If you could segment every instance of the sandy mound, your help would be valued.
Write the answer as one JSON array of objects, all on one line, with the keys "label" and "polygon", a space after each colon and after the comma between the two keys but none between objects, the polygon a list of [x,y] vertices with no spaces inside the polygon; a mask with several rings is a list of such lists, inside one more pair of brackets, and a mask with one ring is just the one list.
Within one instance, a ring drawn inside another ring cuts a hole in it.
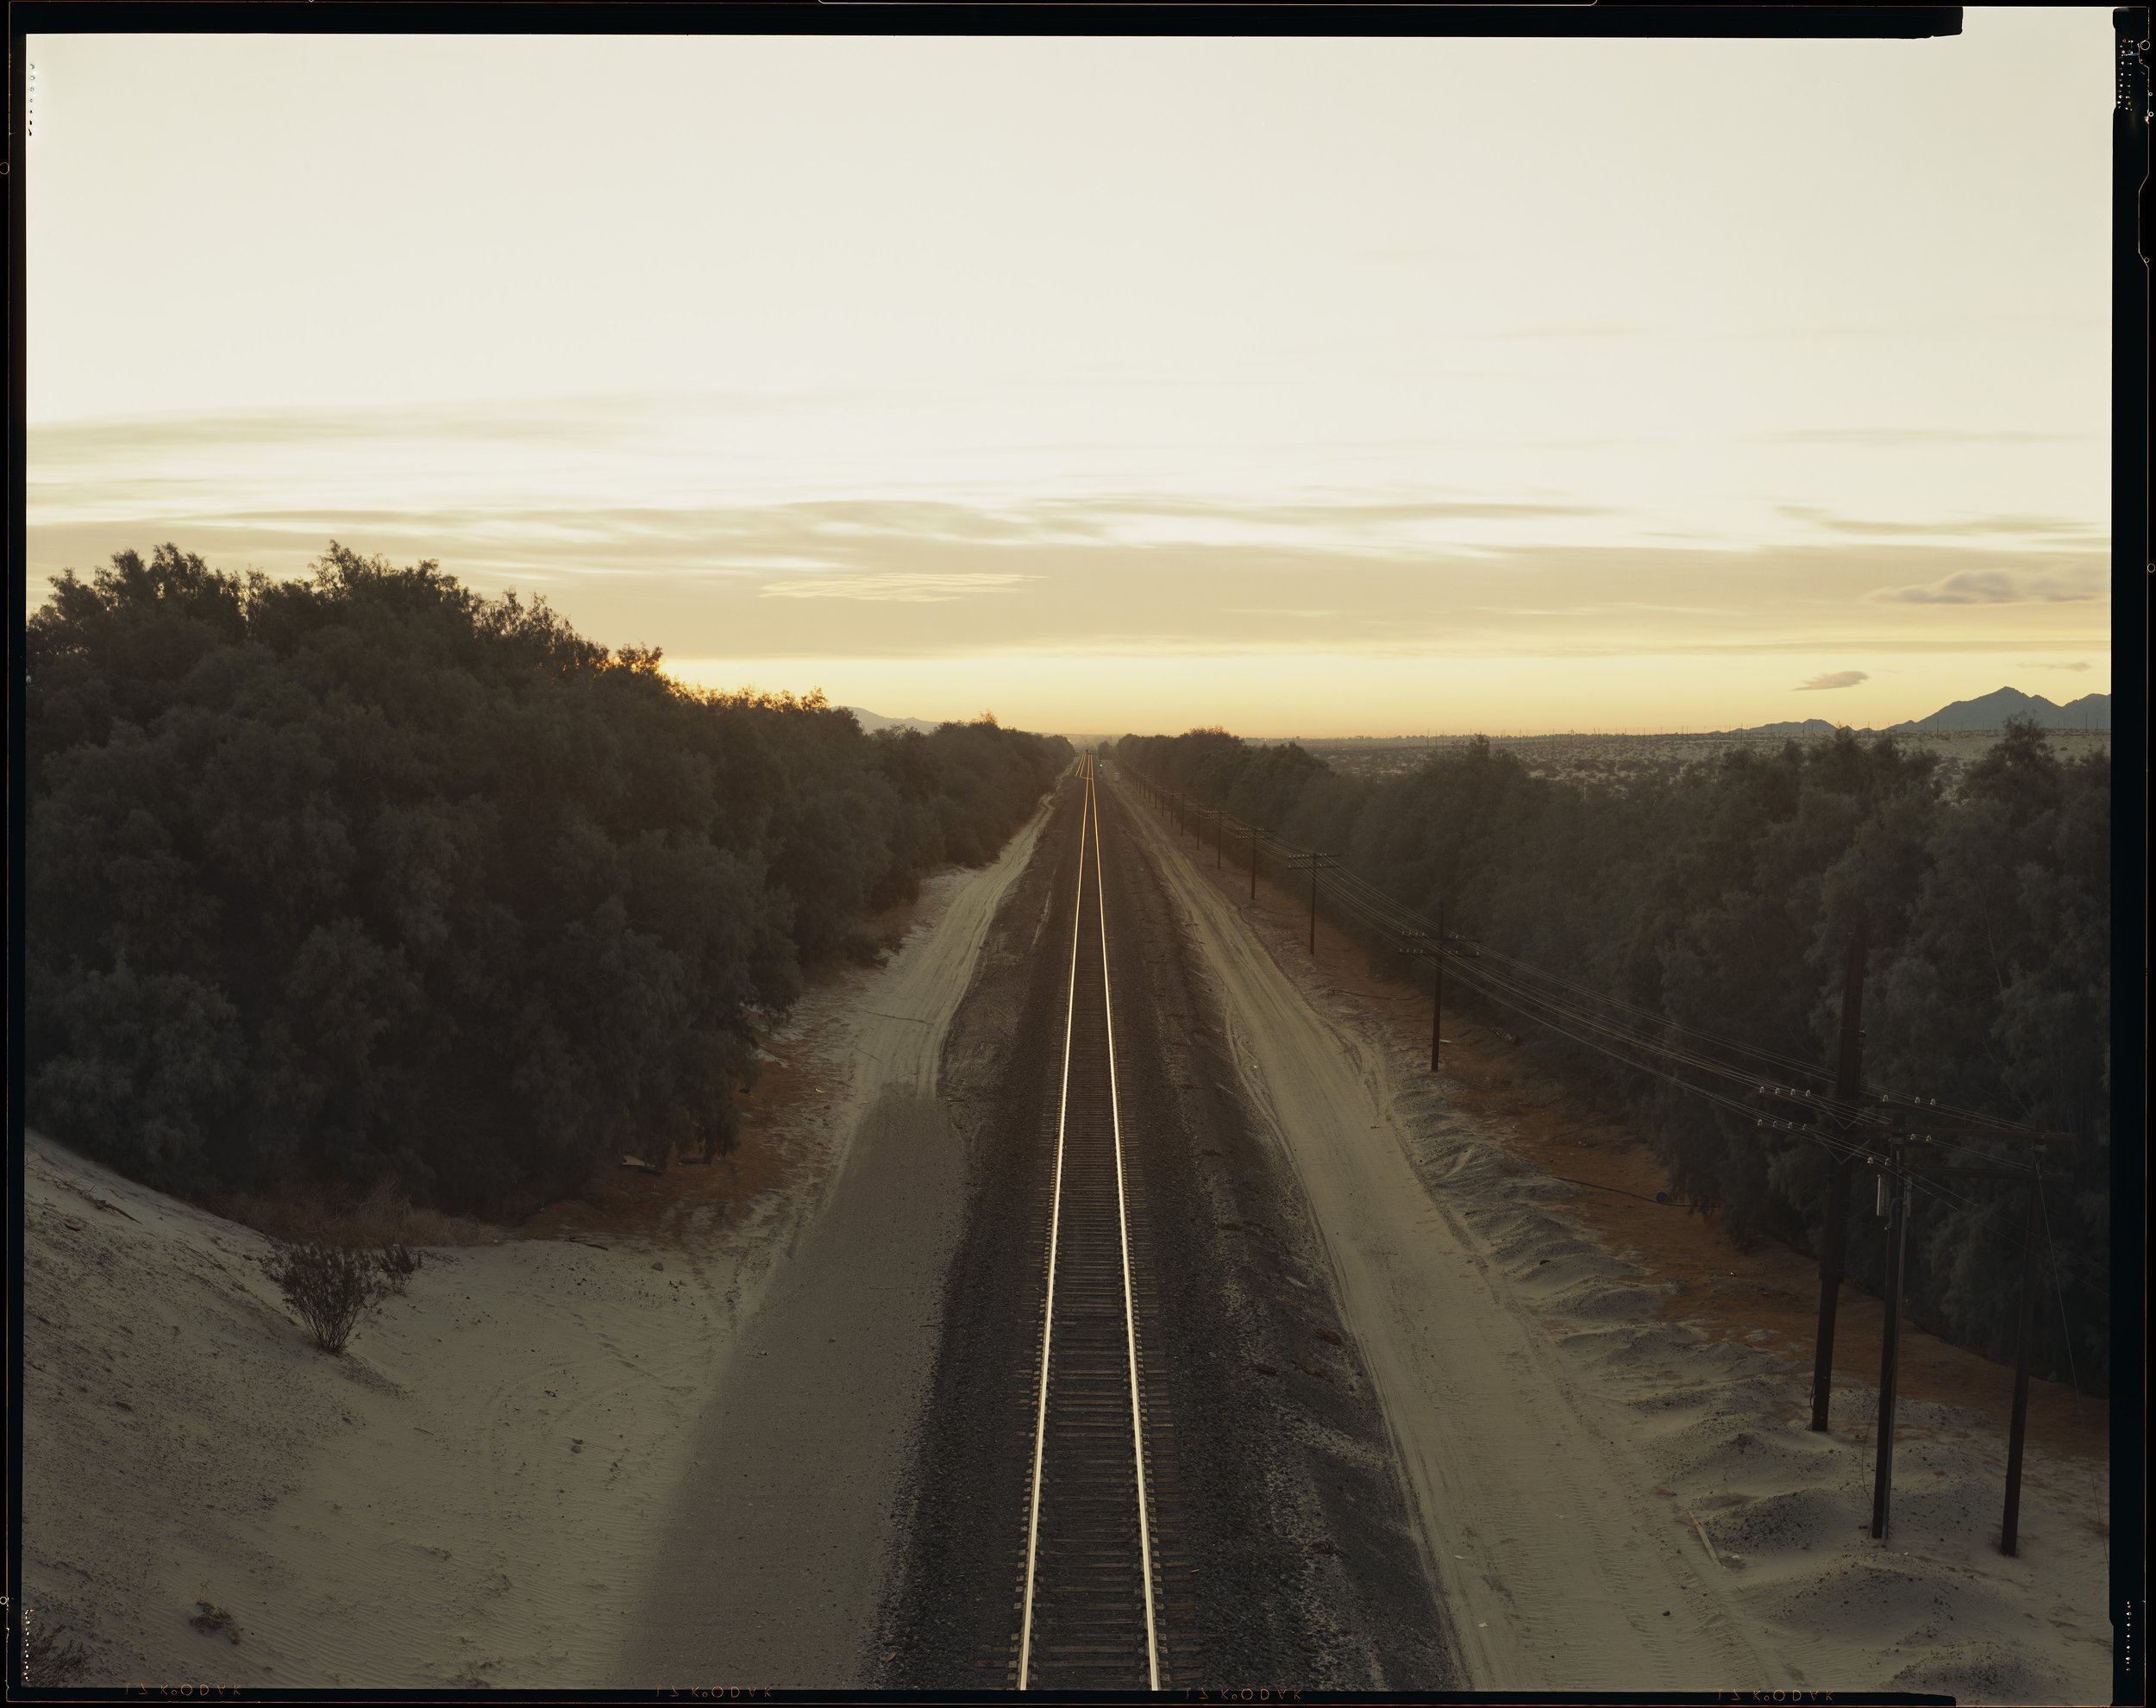
[{"label": "sandy mound", "polygon": [[1859,1523],[1868,1522],[1868,1511],[1834,1491],[1814,1486],[1758,1497],[1738,1496],[1704,1521],[1718,1548],[1744,1557],[1756,1567],[1773,1561],[1775,1557],[1838,1546]]},{"label": "sandy mound", "polygon": [[1762,1595],[1759,1611],[1780,1624],[1803,1630],[1833,1628],[1846,1638],[1889,1649],[1905,1649],[1953,1635],[1965,1636],[2001,1629],[2006,1616],[1998,1599],[1899,1554],[1844,1555],[1787,1585],[1770,1589]]},{"label": "sandy mound", "polygon": [[2072,1688],[2062,1669],[2037,1659],[2028,1648],[1981,1641],[1940,1643],[1933,1651],[1898,1669],[1885,1680],[1889,1688],[1950,1694],[1963,1702],[1984,1703],[2087,1700],[2070,1693]]},{"label": "sandy mound", "polygon": [[629,1586],[642,1526],[673,1485],[685,1422],[728,1323],[723,1263],[694,1277],[680,1258],[548,1242],[429,1252],[409,1290],[362,1324],[341,1359],[317,1351],[253,1261],[269,1243],[256,1233],[135,1185],[33,1133],[26,1162],[24,1596],[37,1617],[91,1650],[88,1681],[445,1686],[467,1683],[549,1682],[593,1661],[610,1636],[590,1616]]}]

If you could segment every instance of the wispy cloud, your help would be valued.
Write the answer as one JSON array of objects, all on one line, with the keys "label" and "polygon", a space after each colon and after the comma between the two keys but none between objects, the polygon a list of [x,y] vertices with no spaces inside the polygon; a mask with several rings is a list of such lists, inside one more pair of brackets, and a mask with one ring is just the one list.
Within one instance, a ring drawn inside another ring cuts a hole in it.
[{"label": "wispy cloud", "polygon": [[1869,673],[1860,670],[1846,670],[1819,675],[1799,685],[1797,691],[1833,690],[1851,687],[1869,679]]},{"label": "wispy cloud", "polygon": [[824,598],[911,604],[950,602],[972,593],[1007,591],[1033,578],[1017,572],[892,572],[814,577],[765,585],[760,591],[763,596],[799,599]]},{"label": "wispy cloud", "polygon": [[1637,325],[1616,323],[1579,323],[1565,325],[1549,325],[1480,334],[1480,337],[1492,341],[1520,341],[1619,339],[1641,335],[1647,328]]},{"label": "wispy cloud", "polygon": [[1886,315],[1858,321],[1796,322],[1778,322],[1771,327],[1749,325],[1695,335],[1748,342],[1771,340],[1779,341],[1842,340],[1891,341],[1902,345],[1913,340],[1987,335],[1993,337],[2076,328],[2100,334],[2103,320],[2082,311],[1990,312],[1946,313],[1934,310],[1921,318]]},{"label": "wispy cloud", "polygon": [[90,454],[100,456],[299,441],[451,440],[506,440],[574,442],[615,437],[683,414],[758,416],[863,400],[868,393],[830,391],[737,393],[707,390],[667,394],[625,392],[515,400],[451,401],[406,404],[291,405],[66,419],[28,423],[24,439],[33,464]]},{"label": "wispy cloud", "polygon": [[1057,501],[1053,506],[1057,511],[1082,518],[1106,519],[1121,516],[1200,519],[1312,529],[1451,521],[1527,520],[1611,515],[1607,508],[1557,501],[1514,502],[1471,500],[1349,501],[1294,504],[1263,504],[1160,493]]},{"label": "wispy cloud", "polygon": [[2085,603],[2100,598],[2104,589],[2101,572],[2090,566],[2005,566],[1963,569],[1931,582],[1875,590],[1869,597],[1877,602],[1940,605]]},{"label": "wispy cloud", "polygon": [[1764,443],[1865,446],[1911,446],[1929,443],[1949,444],[2004,444],[2085,442],[2094,435],[2087,434],[2021,429],[1977,429],[1935,427],[1872,427],[1779,430],[1750,436],[1749,442]]},{"label": "wispy cloud", "polygon": [[2044,661],[2035,663],[2034,667],[2076,673],[2085,673],[2092,667],[2087,660],[2067,660],[2064,661]]},{"label": "wispy cloud", "polygon": [[1807,541],[1745,549],[1567,540],[1574,504],[1499,501],[1463,506],[1497,522],[1449,527],[1463,505],[1447,494],[1257,503],[1172,491],[1112,493],[1101,497],[885,498],[608,506],[504,497],[479,505],[357,510],[298,499],[222,510],[158,510],[134,516],[30,517],[29,582],[34,598],[63,565],[89,572],[118,550],[172,541],[223,566],[299,572],[332,538],[402,560],[429,557],[479,591],[544,590],[584,631],[605,642],[658,641],[677,656],[932,657],[1037,648],[1136,652],[1314,650],[1422,656],[1808,654],[1814,659],[2003,650],[2058,658],[2096,654],[2110,639],[2105,557],[2096,545],[2034,554],[2009,541],[1848,539],[1827,530]]},{"label": "wispy cloud", "polygon": [[1813,506],[1784,504],[1777,507],[1781,514],[1840,534],[1880,537],[1933,536],[2045,536],[2079,545],[2087,543],[2090,524],[2069,517],[2027,514],[1991,514],[1917,521],[1856,518],[1840,516]]}]

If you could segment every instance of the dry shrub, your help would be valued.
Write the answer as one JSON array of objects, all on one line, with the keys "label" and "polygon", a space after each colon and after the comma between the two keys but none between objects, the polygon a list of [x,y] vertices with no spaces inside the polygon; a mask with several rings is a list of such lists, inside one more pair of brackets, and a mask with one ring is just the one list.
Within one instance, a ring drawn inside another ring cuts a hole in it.
[{"label": "dry shrub", "polygon": [[238,1626],[232,1614],[204,1600],[198,1600],[197,1605],[201,1611],[188,1620],[193,1628],[208,1635],[223,1635],[235,1646],[241,1642]]},{"label": "dry shrub", "polygon": [[410,1279],[421,1267],[423,1254],[401,1241],[391,1240],[383,1242],[373,1248],[373,1260],[385,1291],[401,1296],[406,1292]]},{"label": "dry shrub", "polygon": [[386,1288],[376,1255],[355,1247],[317,1240],[297,1244],[279,1244],[260,1260],[261,1267],[310,1330],[317,1347],[334,1355],[341,1355],[360,1317],[377,1306]]},{"label": "dry shrub", "polygon": [[80,1679],[91,1660],[89,1651],[78,1642],[63,1640],[60,1633],[25,1617],[21,1679],[25,1686],[47,1686],[65,1685]]}]

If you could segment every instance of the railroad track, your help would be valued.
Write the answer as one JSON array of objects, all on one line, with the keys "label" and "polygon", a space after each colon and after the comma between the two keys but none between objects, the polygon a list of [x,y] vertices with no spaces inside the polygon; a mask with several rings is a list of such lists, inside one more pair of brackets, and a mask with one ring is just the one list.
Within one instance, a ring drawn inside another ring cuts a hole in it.
[{"label": "railroad track", "polygon": [[1095,779],[1090,760],[1083,764],[1079,874],[1073,924],[1061,1092],[1056,1114],[1032,1405],[1033,1450],[1026,1505],[1024,1559],[1007,1675],[1018,1689],[1159,1689],[1172,1678],[1166,1630],[1190,1565],[1175,1549],[1161,1550],[1163,1507],[1175,1505],[1174,1473],[1162,1404],[1145,1392],[1144,1326],[1154,1308],[1145,1259],[1146,1219],[1125,1152],[1116,1068]]}]

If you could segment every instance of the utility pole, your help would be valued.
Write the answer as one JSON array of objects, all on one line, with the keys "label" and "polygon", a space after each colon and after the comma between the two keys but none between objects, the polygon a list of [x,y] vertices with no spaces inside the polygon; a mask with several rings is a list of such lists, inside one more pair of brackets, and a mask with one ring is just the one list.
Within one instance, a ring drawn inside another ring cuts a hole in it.
[{"label": "utility pole", "polygon": [[2010,1558],[2017,1553],[2019,1508],[2033,1348],[2035,1294],[2036,1246],[2040,1227],[2040,1184],[2043,1147],[2039,1144],[2034,1151],[2035,1174],[2026,1189],[2025,1243],[2015,1374],[2010,1421],[2001,1552]]},{"label": "utility pole", "polygon": [[1888,1530],[1891,1492],[1892,1459],[1902,1295],[1905,1278],[1909,1186],[1903,1138],[1897,1132],[1890,1142],[1889,1154],[1891,1183],[1890,1217],[1887,1244],[1888,1270],[1883,1298],[1884,1307],[1877,1432],[1874,1495],[1871,1534],[1876,1539],[1884,1539]]},{"label": "utility pole", "polygon": [[1258,829],[1253,823],[1250,828],[1250,835],[1249,891],[1250,900],[1254,903],[1257,898],[1258,841]]},{"label": "utility pole", "polygon": [[1225,816],[1224,810],[1216,810],[1216,869],[1219,869],[1223,862]]},{"label": "utility pole", "polygon": [[1318,877],[1319,855],[1314,851],[1309,855],[1311,877],[1308,946],[1309,953],[1314,957],[1317,917]]},{"label": "utility pole", "polygon": [[1438,913],[1438,930],[1432,957],[1434,974],[1432,1021],[1431,1040],[1431,1072],[1434,1076],[1439,1070],[1441,1040],[1441,1023],[1444,989],[1445,906],[1440,903]]},{"label": "utility pole", "polygon": [[[1851,1163],[1846,1147],[1849,1129],[1844,1124],[1844,1145],[1831,1150],[1823,1214],[1820,1258],[1821,1292],[1815,1343],[1811,1430],[1827,1430],[1836,1315],[1844,1265],[1847,1192]],[[1861,1009],[1866,954],[1865,926],[1860,918],[1849,942],[1842,1008],[1835,1095],[1844,1104],[1853,1104],[1861,1092]]]}]

